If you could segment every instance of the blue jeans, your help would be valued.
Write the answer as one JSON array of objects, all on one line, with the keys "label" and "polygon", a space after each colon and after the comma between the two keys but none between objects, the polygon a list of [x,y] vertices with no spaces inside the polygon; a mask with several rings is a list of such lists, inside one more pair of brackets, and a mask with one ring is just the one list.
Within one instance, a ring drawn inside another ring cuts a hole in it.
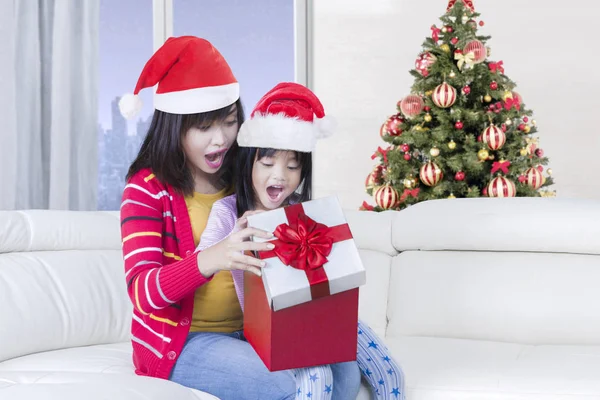
[{"label": "blue jeans", "polygon": [[[170,381],[211,394],[225,400],[292,400],[297,398],[296,380],[293,371],[270,372],[251,346],[245,340],[241,331],[229,334],[202,332],[195,332],[189,334],[185,345],[172,371]],[[356,361],[331,365],[334,383],[332,400],[353,400],[357,397],[360,385],[360,372]]]}]

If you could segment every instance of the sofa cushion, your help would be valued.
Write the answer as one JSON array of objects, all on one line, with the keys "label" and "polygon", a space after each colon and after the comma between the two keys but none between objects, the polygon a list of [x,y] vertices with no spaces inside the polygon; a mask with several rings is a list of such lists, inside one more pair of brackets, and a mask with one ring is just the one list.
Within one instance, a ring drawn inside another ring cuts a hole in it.
[{"label": "sofa cushion", "polygon": [[583,400],[600,398],[600,346],[537,346],[481,341],[441,338],[411,337],[389,337],[387,343],[400,362],[406,376],[408,399],[413,400]]},{"label": "sofa cushion", "polygon": [[544,198],[467,198],[465,199],[446,199],[421,202],[396,214],[393,226],[393,244],[397,250],[464,250],[487,251],[529,251],[557,253],[600,254],[600,224],[593,221],[600,221],[600,208],[597,201],[578,199]]}]

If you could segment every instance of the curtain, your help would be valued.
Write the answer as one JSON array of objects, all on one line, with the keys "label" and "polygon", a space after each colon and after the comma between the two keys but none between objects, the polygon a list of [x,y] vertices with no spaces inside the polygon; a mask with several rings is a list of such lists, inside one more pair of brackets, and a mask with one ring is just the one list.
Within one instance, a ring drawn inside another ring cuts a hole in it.
[{"label": "curtain", "polygon": [[95,210],[97,202],[97,129],[98,49],[99,0],[1,0],[0,8],[0,78],[0,209],[42,209]]}]

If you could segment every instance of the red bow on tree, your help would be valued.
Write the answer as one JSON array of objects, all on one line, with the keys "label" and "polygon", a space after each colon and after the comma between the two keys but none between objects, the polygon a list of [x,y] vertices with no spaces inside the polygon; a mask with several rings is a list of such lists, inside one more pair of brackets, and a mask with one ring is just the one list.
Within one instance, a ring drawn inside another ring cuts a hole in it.
[{"label": "red bow on tree", "polygon": [[492,73],[496,73],[498,71],[503,74],[504,74],[503,61],[499,61],[497,62],[493,62],[489,63],[489,68]]},{"label": "red bow on tree", "polygon": [[510,110],[513,106],[518,110],[520,110],[520,103],[519,98],[507,98],[505,101],[505,102],[504,106],[506,110]]},{"label": "red bow on tree", "polygon": [[388,149],[383,149],[380,147],[379,146],[377,150],[371,157],[373,160],[379,156],[381,155],[383,158],[384,164],[388,164],[387,152],[388,153],[390,149],[390,147],[386,148]]},{"label": "red bow on tree", "polygon": [[498,161],[500,162],[495,162],[493,163],[491,172],[492,174],[497,172],[498,170],[502,170],[503,174],[508,174],[508,169],[512,162],[508,161]]},{"label": "red bow on tree", "polygon": [[363,203],[361,207],[360,206],[360,210],[371,211],[375,210],[374,209],[374,207],[370,205],[365,201],[363,201]]},{"label": "red bow on tree", "polygon": [[[475,12],[474,5],[472,0],[461,0],[462,2],[465,6],[467,8],[472,12]],[[454,6],[456,4],[457,0],[450,0],[448,4],[447,11],[447,12],[451,10]]]},{"label": "red bow on tree", "polygon": [[331,228],[313,220],[305,214],[299,214],[296,229],[292,228],[287,224],[280,224],[275,230],[274,235],[279,239],[273,251],[284,264],[300,270],[314,270],[323,266],[328,261],[327,258],[331,251],[334,240],[331,234]]},{"label": "red bow on tree", "polygon": [[405,201],[409,196],[411,196],[415,198],[417,198],[420,191],[419,187],[414,189],[405,189],[400,199],[401,202]]},{"label": "red bow on tree", "polygon": [[439,35],[441,31],[442,30],[438,28],[434,25],[431,26],[432,34],[432,38],[435,43],[437,43],[439,40]]}]

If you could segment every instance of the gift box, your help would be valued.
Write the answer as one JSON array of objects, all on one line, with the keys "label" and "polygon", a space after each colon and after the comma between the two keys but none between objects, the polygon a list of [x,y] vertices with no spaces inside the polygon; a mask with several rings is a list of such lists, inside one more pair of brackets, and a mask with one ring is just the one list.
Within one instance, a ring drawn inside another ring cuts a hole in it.
[{"label": "gift box", "polygon": [[[256,351],[270,371],[298,368],[356,360],[358,311],[358,287],[366,282],[366,274],[350,230],[337,197],[331,196],[262,213],[248,217],[248,225],[275,233],[275,238],[270,240],[275,246],[275,250],[258,254],[267,264],[261,278],[246,272],[244,282],[245,305],[244,316],[244,332],[246,338]],[[266,241],[256,237],[255,241]]]}]

